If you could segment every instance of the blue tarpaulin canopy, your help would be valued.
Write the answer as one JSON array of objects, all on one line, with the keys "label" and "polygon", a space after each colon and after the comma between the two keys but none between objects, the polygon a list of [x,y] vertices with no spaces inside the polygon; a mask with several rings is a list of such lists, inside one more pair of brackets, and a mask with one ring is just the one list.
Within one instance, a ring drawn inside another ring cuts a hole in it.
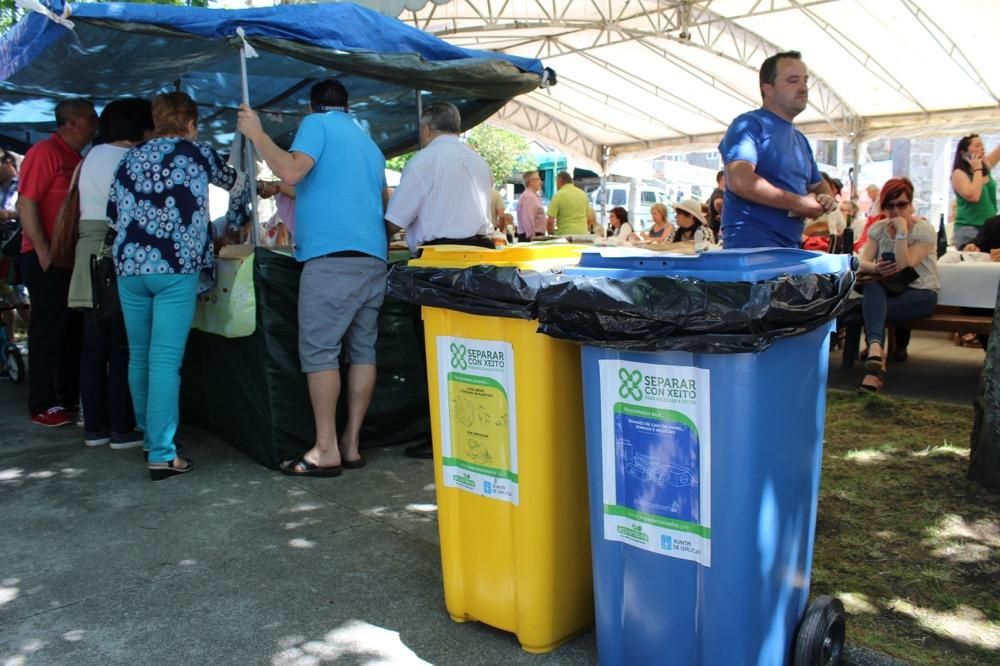
[{"label": "blue tarpaulin canopy", "polygon": [[[348,89],[351,112],[368,125],[372,135],[388,157],[417,147],[415,89],[422,90],[422,104],[445,100],[459,106],[465,129],[485,120],[511,98],[541,86],[546,74],[539,60],[456,47],[397,20],[352,4],[289,5],[259,9],[230,10],[120,3],[72,4],[72,30],[38,13],[31,13],[0,37],[0,135],[29,144],[54,127],[53,106],[61,99],[74,96],[89,97],[99,106],[118,97],[135,96],[150,98],[158,93],[179,90],[189,93],[200,107],[200,137],[222,147],[231,142],[241,90],[239,27],[259,56],[247,62],[251,106],[259,110],[268,133],[286,147],[308,106],[308,88],[317,80],[336,75]],[[52,7],[57,15],[62,5]]]}]

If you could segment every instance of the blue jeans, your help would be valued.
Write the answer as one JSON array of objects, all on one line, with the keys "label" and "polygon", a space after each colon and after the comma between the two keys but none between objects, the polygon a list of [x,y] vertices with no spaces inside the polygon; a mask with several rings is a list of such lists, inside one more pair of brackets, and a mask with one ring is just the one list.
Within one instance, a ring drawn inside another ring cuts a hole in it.
[{"label": "blue jeans", "polygon": [[138,426],[145,432],[145,441],[149,448],[149,462],[169,462],[177,456],[174,438],[179,422],[180,371],[187,338],[195,314],[198,274],[154,274],[118,278],[118,288],[127,333],[130,354],[128,376]]},{"label": "blue jeans", "polygon": [[868,345],[877,342],[884,345],[884,331],[886,323],[900,324],[928,317],[933,314],[937,301],[937,292],[926,289],[907,289],[901,294],[894,296],[888,294],[879,282],[865,284],[863,294],[863,315]]}]

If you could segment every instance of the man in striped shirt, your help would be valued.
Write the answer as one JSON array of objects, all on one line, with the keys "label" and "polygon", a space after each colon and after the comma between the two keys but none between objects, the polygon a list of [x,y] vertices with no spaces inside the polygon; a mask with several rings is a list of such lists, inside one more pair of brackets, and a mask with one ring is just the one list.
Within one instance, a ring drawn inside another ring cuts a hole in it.
[{"label": "man in striped shirt", "polygon": [[390,200],[385,217],[391,224],[406,230],[407,244],[415,255],[419,246],[429,244],[458,244],[493,247],[490,231],[492,178],[490,170],[484,159],[459,139],[461,119],[458,109],[450,103],[436,103],[428,106],[421,115],[419,131],[422,150],[408,162],[402,173],[400,184]]}]

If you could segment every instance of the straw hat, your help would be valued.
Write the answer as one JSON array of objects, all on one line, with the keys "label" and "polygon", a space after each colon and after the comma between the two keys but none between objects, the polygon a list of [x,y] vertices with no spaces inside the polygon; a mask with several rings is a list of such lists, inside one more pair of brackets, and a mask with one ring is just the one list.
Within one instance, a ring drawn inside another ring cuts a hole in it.
[{"label": "straw hat", "polygon": [[698,220],[704,225],[708,225],[705,218],[701,211],[701,203],[693,199],[688,199],[676,204],[671,205],[676,211],[680,210],[690,214]]}]

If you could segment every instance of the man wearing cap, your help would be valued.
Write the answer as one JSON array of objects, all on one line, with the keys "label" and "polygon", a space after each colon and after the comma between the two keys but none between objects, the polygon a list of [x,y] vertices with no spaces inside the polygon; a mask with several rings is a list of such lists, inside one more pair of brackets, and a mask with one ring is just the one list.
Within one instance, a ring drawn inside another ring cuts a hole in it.
[{"label": "man wearing cap", "polygon": [[821,175],[807,140],[792,124],[793,119],[805,109],[808,103],[808,72],[798,51],[786,51],[767,58],[760,68],[759,81],[763,101],[762,108],[740,115],[733,121],[719,147],[725,167],[725,189],[721,226],[724,245],[727,249],[758,247],[799,247],[805,219],[813,219],[835,208],[837,204]]},{"label": "man wearing cap", "polygon": [[547,223],[549,232],[559,236],[574,235],[584,235],[588,234],[587,215],[589,202],[585,193],[573,184],[572,177],[567,171],[557,173],[557,186],[558,190],[552,199],[547,211]]},{"label": "man wearing cap", "polygon": [[[250,140],[282,183],[296,186],[295,258],[304,263],[300,281],[298,311],[300,365],[306,374],[316,429],[314,446],[301,455],[281,463],[280,471],[293,476],[331,477],[340,475],[344,468],[360,468],[366,463],[359,450],[360,429],[376,383],[376,357],[377,321],[386,286],[388,241],[383,216],[387,195],[384,155],[362,126],[347,113],[348,92],[338,80],[330,77],[313,85],[310,91],[310,114],[303,119],[288,153],[277,146],[264,132],[257,114],[245,104],[239,107],[239,130]],[[335,409],[341,392],[340,351],[348,364],[347,422],[338,438]]]}]

